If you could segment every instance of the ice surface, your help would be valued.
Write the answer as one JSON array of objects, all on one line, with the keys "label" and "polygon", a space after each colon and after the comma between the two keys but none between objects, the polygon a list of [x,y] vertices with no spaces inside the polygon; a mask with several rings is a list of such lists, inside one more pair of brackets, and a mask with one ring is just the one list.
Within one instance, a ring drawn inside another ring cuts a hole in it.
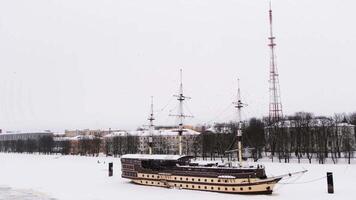
[{"label": "ice surface", "polygon": [[[156,187],[142,186],[130,183],[127,179],[122,179],[120,169],[120,158],[92,157],[47,155],[12,154],[0,153],[0,195],[0,200],[11,199],[12,195],[20,197],[12,199],[39,200],[115,200],[119,199],[140,200],[177,200],[203,199],[206,200],[223,200],[235,198],[241,200],[279,200],[283,199],[290,200],[310,199],[317,200],[343,200],[354,199],[354,184],[356,176],[356,165],[352,165],[340,164],[336,165],[330,164],[321,165],[315,164],[290,164],[265,162],[261,163],[266,166],[266,171],[269,176],[274,175],[278,175],[305,169],[310,170],[306,174],[283,180],[276,187],[273,195],[238,195],[208,192],[160,188]],[[334,172],[335,194],[327,194],[327,188],[325,176],[327,171]],[[108,177],[108,162],[114,162],[114,177]]]},{"label": "ice surface", "polygon": [[1,187],[0,185],[0,200],[57,200],[54,198],[48,197],[47,195],[31,190],[27,190],[15,189],[8,187]]}]

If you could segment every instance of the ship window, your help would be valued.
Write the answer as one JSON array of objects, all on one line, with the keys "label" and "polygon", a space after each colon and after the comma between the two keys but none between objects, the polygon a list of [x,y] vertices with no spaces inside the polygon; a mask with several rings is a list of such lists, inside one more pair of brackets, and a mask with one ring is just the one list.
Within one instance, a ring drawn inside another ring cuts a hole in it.
[{"label": "ship window", "polygon": [[160,176],[157,176],[157,178],[160,178]]},{"label": "ship window", "polygon": [[214,188],[215,187],[211,187],[212,191]]},{"label": "ship window", "polygon": [[233,191],[235,191],[235,188],[232,188]]},{"label": "ship window", "polygon": [[158,182],[158,185],[160,185],[160,182]]},{"label": "ship window", "polygon": [[241,186],[240,190],[243,191],[243,188]]},{"label": "ship window", "polygon": [[269,186],[265,188],[267,189],[265,190],[270,190],[270,186]]},{"label": "ship window", "polygon": [[225,188],[226,192],[228,189],[229,188]]},{"label": "ship window", "polygon": [[200,179],[197,180],[200,182]]},{"label": "ship window", "polygon": [[220,190],[220,187],[218,187],[218,190]]},{"label": "ship window", "polygon": [[189,187],[187,184],[186,187]]},{"label": "ship window", "polygon": [[211,178],[211,182],[214,182],[213,178],[212,180]]},{"label": "ship window", "polygon": [[182,184],[180,184],[180,187],[182,187]]},{"label": "ship window", "polygon": [[146,185],[148,182],[149,181],[146,181]]},{"label": "ship window", "polygon": [[178,187],[176,186],[178,185],[174,184],[175,187]]},{"label": "ship window", "polygon": [[182,177],[179,179],[182,180]]},{"label": "ship window", "polygon": [[154,178],[154,175],[152,175],[152,178]]},{"label": "ship window", "polygon": [[207,182],[207,179],[205,179],[205,182]]},{"label": "ship window", "polygon": [[198,186],[199,189],[202,187]]},{"label": "ship window", "polygon": [[151,182],[151,184],[154,184],[154,182]]},{"label": "ship window", "polygon": [[247,189],[251,190],[253,188],[250,187]]},{"label": "ship window", "polygon": [[177,178],[178,177],[174,177],[175,181]]},{"label": "ship window", "polygon": [[220,182],[220,180],[217,181]]},{"label": "ship window", "polygon": [[188,181],[188,178],[185,179]]},{"label": "ship window", "polygon": [[226,183],[229,181],[225,180],[225,184]]},{"label": "ship window", "polygon": [[192,181],[194,181],[194,178],[192,178]]},{"label": "ship window", "polygon": [[203,187],[206,189],[207,189],[207,186]]},{"label": "ship window", "polygon": [[193,188],[196,186],[192,185],[192,189]]}]

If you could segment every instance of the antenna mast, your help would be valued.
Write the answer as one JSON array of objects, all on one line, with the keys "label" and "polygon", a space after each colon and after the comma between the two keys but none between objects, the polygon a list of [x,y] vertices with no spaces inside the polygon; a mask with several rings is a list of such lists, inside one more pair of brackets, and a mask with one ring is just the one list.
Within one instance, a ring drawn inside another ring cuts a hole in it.
[{"label": "antenna mast", "polygon": [[184,100],[189,99],[190,99],[190,97],[184,96],[183,91],[182,73],[182,69],[180,69],[180,80],[179,93],[178,95],[174,95],[174,97],[177,97],[177,99],[179,102],[178,110],[178,114],[174,115],[169,115],[171,116],[175,116],[177,117],[179,121],[178,128],[179,148],[179,155],[182,155],[182,135],[184,131],[183,122],[184,122],[184,118],[189,117],[193,117],[184,114],[183,105]]},{"label": "antenna mast", "polygon": [[153,105],[153,96],[151,96],[151,111],[148,119],[150,123],[149,124],[149,133],[150,135],[148,139],[149,139],[148,143],[149,149],[149,154],[152,154],[152,150],[153,138],[154,126],[153,121],[155,120],[154,116]]},{"label": "antenna mast", "polygon": [[247,104],[242,103],[241,98],[240,86],[240,82],[238,78],[238,87],[237,98],[237,102],[232,102],[235,104],[235,108],[237,108],[237,132],[238,150],[238,160],[241,166],[242,160],[242,143],[241,145],[242,139],[242,119],[241,114],[242,108]]},{"label": "antenna mast", "polygon": [[270,47],[270,65],[269,86],[270,99],[269,108],[269,119],[271,123],[277,122],[283,118],[282,106],[280,92],[279,78],[278,71],[276,63],[275,48],[276,45],[274,41],[275,37],[273,36],[272,21],[272,13],[271,0],[269,3],[269,19],[270,31],[269,42],[268,46]]}]

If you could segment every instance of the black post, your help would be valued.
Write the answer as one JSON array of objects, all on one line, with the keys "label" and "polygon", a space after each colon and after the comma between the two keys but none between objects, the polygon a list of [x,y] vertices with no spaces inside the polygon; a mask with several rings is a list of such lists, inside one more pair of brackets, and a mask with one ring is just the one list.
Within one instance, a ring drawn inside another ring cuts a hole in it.
[{"label": "black post", "polygon": [[332,172],[327,172],[327,184],[328,192],[329,194],[333,194],[334,192],[333,176]]},{"label": "black post", "polygon": [[109,164],[109,177],[113,176],[113,164],[111,161]]}]

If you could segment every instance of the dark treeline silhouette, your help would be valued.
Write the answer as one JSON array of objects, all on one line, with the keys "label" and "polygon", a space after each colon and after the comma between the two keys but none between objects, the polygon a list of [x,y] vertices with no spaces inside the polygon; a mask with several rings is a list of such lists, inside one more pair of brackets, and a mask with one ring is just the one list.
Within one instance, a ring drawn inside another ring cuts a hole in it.
[{"label": "dark treeline silhouette", "polygon": [[[337,163],[339,159],[345,158],[350,164],[356,150],[356,136],[355,132],[356,118],[356,113],[350,114],[336,114],[331,117],[315,116],[311,113],[305,112],[300,112],[272,124],[267,118],[260,119],[252,118],[243,124],[243,134],[242,141],[245,152],[243,154],[245,158],[249,157],[256,161],[263,157],[269,157],[272,161],[285,162],[290,162],[291,157],[295,159],[299,162],[303,159],[311,163],[313,159],[322,164],[326,163],[326,159],[332,160],[333,163]],[[105,137],[96,136],[84,137],[80,137],[76,140],[70,140],[59,137],[54,139],[52,136],[45,136],[35,140],[30,139],[26,140],[0,141],[0,151],[5,152],[17,152],[21,153],[26,152],[31,153],[38,152],[46,154],[59,153],[65,155],[72,154],[96,156],[100,153],[105,153],[106,155],[119,156],[130,153],[139,153],[140,137],[128,134],[123,136]],[[236,123],[231,122],[229,123],[218,123],[211,127],[202,127],[200,135],[189,146],[187,141],[184,153],[190,155],[199,156],[205,159],[232,158],[236,159],[236,153],[228,154],[227,151],[236,149],[236,137],[237,127]],[[171,153],[169,148],[171,144],[163,138],[155,137],[154,153],[159,154],[166,154]]]},{"label": "dark treeline silhouette", "polygon": [[5,152],[11,152],[24,153],[22,152],[32,153],[37,152],[47,154],[53,153],[54,151],[53,152],[54,141],[52,136],[44,136],[37,139],[17,140],[4,141],[0,141],[0,151]]},{"label": "dark treeline silhouette", "polygon": [[127,135],[125,136],[115,136],[111,138],[106,140],[105,145],[105,151],[107,155],[120,156],[126,154],[130,154],[138,153],[139,137],[137,136]]}]

